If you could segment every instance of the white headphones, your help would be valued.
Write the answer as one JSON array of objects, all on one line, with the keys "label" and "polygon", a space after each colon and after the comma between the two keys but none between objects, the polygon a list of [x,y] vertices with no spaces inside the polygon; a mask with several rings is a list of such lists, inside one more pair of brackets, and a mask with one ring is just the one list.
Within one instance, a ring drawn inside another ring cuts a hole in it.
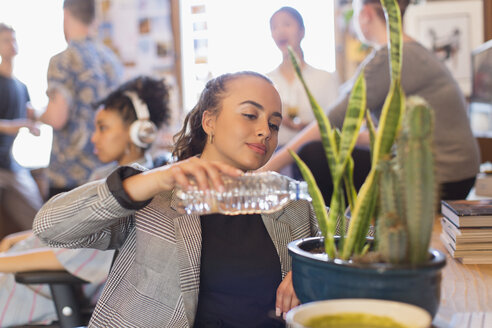
[{"label": "white headphones", "polygon": [[130,91],[126,91],[124,94],[130,99],[136,112],[137,120],[132,123],[130,127],[130,137],[133,143],[138,146],[142,148],[148,148],[157,137],[157,128],[155,124],[151,121],[147,105],[143,102],[136,92]]}]

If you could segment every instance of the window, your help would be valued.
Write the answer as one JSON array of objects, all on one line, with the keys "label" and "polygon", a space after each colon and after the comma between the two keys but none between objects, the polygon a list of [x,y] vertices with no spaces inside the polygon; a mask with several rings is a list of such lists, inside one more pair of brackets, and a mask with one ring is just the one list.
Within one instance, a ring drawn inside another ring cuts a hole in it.
[{"label": "window", "polygon": [[316,67],[330,71],[335,71],[334,10],[334,2],[329,0],[187,0],[181,0],[180,11],[182,55],[182,65],[184,109],[188,112],[197,101],[197,97],[208,80],[223,73],[244,70],[250,70],[266,73],[274,69],[281,61],[281,55],[270,35],[269,19],[276,10],[283,6],[291,6],[299,10],[304,19],[306,34],[302,44],[306,61]]},{"label": "window", "polygon": [[66,48],[66,43],[63,32],[63,9],[62,11],[63,0],[0,0],[0,21],[12,26],[15,30],[19,49],[14,65],[14,75],[27,85],[31,98],[31,102],[35,108],[40,108],[46,106],[48,99],[45,93],[47,85],[47,70],[50,58],[55,54],[62,51]]},{"label": "window", "polygon": [[[63,0],[0,0],[0,21],[12,26],[15,30],[19,51],[14,63],[14,75],[20,80],[27,85],[30,95],[32,105],[39,110],[47,106],[48,100],[46,95],[47,81],[47,70],[50,57],[66,48],[66,43],[63,32]],[[14,144],[13,154],[16,159],[20,164],[30,168],[47,166],[49,162],[49,154],[51,150],[52,130],[47,126],[41,126],[41,136],[36,138],[24,131],[20,132]]]}]

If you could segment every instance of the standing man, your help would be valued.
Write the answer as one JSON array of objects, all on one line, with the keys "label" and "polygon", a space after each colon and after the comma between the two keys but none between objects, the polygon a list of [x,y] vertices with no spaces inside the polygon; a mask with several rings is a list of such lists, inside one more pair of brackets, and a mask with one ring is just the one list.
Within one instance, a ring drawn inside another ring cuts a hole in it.
[{"label": "standing man", "polygon": [[50,164],[48,168],[48,176],[50,188],[49,197],[61,192],[70,190],[86,182],[90,174],[100,163],[94,153],[90,138],[94,128],[94,111],[91,106],[96,101],[104,97],[121,82],[122,67],[114,54],[105,46],[97,43],[90,37],[91,27],[95,17],[95,0],[65,0],[63,5],[64,13],[64,32],[68,45],[67,49],[51,58],[48,70],[48,88],[47,93],[49,100],[46,110],[40,118],[41,121],[52,126],[54,130],[53,145]]},{"label": "standing man", "polygon": [[33,132],[37,131],[33,121],[27,118],[27,105],[30,100],[27,87],[13,76],[13,60],[17,53],[17,46],[14,29],[0,22],[0,144],[0,222],[1,228],[0,237],[9,232],[31,229],[33,219],[37,211],[42,206],[42,200],[37,186],[28,169],[22,167],[13,159],[11,151],[16,134],[21,127],[28,127]]}]

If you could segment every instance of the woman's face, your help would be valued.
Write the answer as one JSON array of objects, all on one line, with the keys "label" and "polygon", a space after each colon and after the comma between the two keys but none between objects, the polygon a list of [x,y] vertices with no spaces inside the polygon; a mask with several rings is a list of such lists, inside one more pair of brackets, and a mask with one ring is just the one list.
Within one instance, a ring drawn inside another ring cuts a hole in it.
[{"label": "woman's face", "polygon": [[207,134],[213,133],[213,143],[207,142],[201,157],[210,160],[221,161],[244,171],[255,170],[261,167],[269,160],[277,145],[278,131],[282,120],[281,109],[281,101],[278,93],[272,84],[260,77],[245,75],[236,78],[227,82],[226,89],[226,94],[222,100],[221,107],[215,115],[209,112],[205,112],[202,121],[203,127]]},{"label": "woman's face", "polygon": [[114,161],[121,162],[128,150],[129,145],[131,142],[129,134],[129,126],[125,124],[120,115],[114,110],[101,108],[97,112],[95,118],[95,131],[92,135],[91,140],[94,145],[94,152],[102,163],[108,163]]},{"label": "woman's face", "polygon": [[289,45],[295,49],[300,48],[300,44],[304,36],[304,29],[301,28],[299,24],[288,12],[280,11],[273,16],[270,23],[271,33],[272,37],[276,44],[283,54],[287,54],[287,46]]}]

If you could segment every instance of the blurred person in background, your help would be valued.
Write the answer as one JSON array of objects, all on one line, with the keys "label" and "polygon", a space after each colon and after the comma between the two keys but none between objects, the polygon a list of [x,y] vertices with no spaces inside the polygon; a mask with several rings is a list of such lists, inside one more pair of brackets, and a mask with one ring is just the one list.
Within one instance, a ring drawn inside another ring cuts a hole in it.
[{"label": "blurred person in background", "polygon": [[291,7],[281,7],[270,18],[271,35],[282,55],[282,61],[278,67],[267,75],[275,85],[281,97],[284,113],[282,128],[279,132],[278,141],[280,147],[284,145],[308,124],[314,120],[314,115],[311,108],[309,100],[303,87],[295,72],[286,47],[291,46],[298,59],[299,65],[306,83],[322,108],[328,110],[330,104],[336,100],[338,89],[338,79],[337,74],[318,69],[308,64],[304,59],[304,55],[301,43],[305,35],[305,28],[303,18],[297,10]]},{"label": "blurred person in background", "polygon": [[[147,152],[157,137],[157,132],[161,126],[169,120],[171,113],[169,105],[169,87],[162,80],[158,80],[145,76],[140,76],[125,83],[102,100],[96,103],[97,109],[95,120],[95,130],[90,141],[94,144],[94,150],[100,161],[107,164],[97,169],[92,175],[92,180],[104,178],[119,166],[134,163],[138,163],[145,167],[150,168],[154,167],[151,155]],[[147,119],[141,116],[144,115]]]},{"label": "blurred person in background", "polygon": [[47,170],[49,183],[49,197],[63,191],[70,190],[86,182],[90,174],[100,163],[94,153],[90,138],[94,128],[94,112],[91,104],[105,96],[120,83],[123,71],[122,66],[112,51],[103,45],[95,42],[91,37],[91,29],[95,16],[95,5],[94,0],[65,0],[63,4],[64,14],[64,29],[65,37],[68,43],[67,49],[51,58],[48,70],[48,87],[47,94],[49,98],[49,102],[45,111],[40,118],[42,122],[51,125],[54,130],[51,160]]},{"label": "blurred person in background", "polygon": [[28,107],[30,99],[27,87],[13,76],[13,66],[14,58],[17,54],[17,45],[14,28],[0,22],[0,153],[0,238],[9,232],[13,232],[31,228],[35,214],[42,204],[42,199],[38,187],[29,170],[19,165],[12,156],[12,145],[19,129],[23,127],[28,127],[33,134],[39,133],[34,121],[28,117],[32,114]]}]

